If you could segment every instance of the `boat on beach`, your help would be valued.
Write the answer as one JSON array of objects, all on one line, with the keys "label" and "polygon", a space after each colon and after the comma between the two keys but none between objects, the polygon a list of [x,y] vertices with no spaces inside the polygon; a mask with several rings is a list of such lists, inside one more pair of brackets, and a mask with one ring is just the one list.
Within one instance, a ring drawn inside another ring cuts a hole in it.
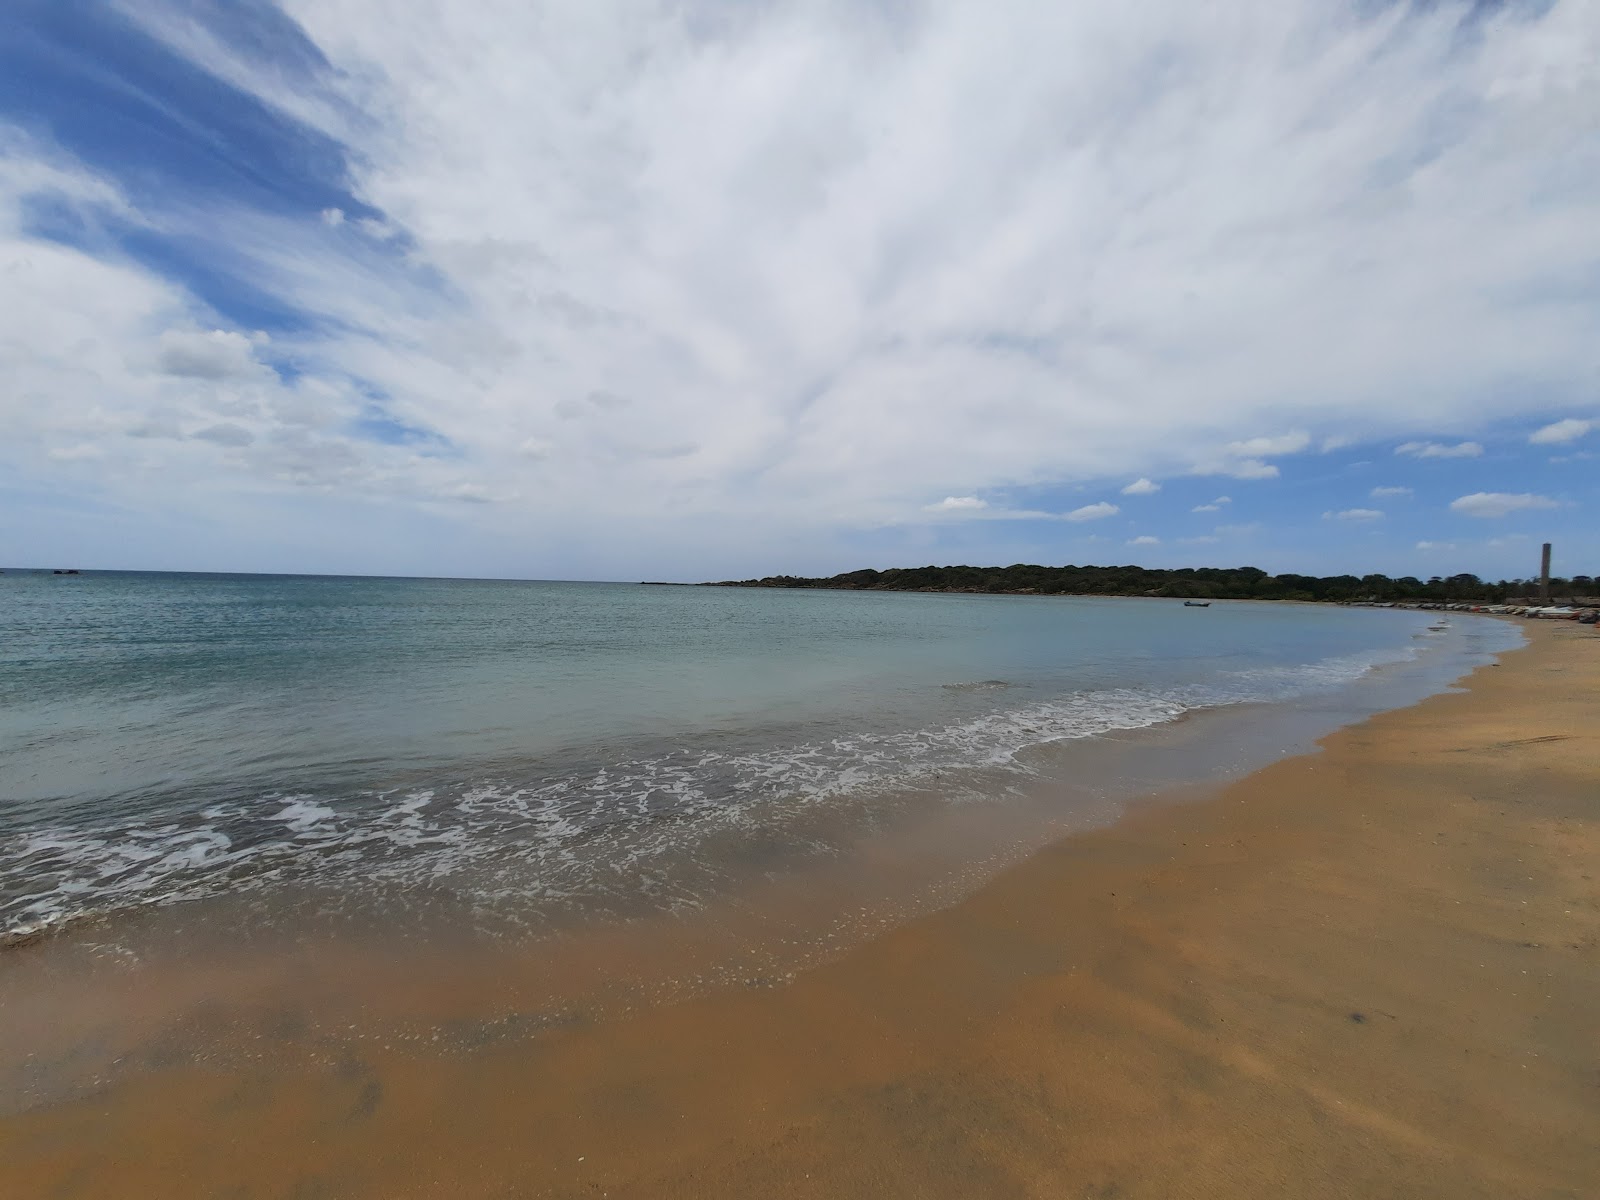
[{"label": "boat on beach", "polygon": [[1204,608],[1210,606],[1210,602],[1206,601],[1184,600],[1184,607],[1199,607]]}]

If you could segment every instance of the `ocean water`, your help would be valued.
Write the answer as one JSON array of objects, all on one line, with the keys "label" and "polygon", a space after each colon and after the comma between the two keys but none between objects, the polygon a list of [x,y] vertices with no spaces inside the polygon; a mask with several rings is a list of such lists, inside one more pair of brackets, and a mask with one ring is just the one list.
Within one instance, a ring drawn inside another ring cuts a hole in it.
[{"label": "ocean water", "polygon": [[1222,602],[1197,610],[1173,601],[754,590],[608,584],[93,572],[73,577],[11,570],[0,576],[0,933],[219,897],[321,896],[320,904],[437,905],[529,925],[558,912],[664,910],[699,904],[734,862],[776,869],[795,855],[833,853],[911,791],[942,804],[997,803],[1035,772],[1038,748],[1170,723],[1187,713],[1335,695],[1386,672],[1424,671],[1434,687],[1517,640],[1502,622],[1393,611]]}]

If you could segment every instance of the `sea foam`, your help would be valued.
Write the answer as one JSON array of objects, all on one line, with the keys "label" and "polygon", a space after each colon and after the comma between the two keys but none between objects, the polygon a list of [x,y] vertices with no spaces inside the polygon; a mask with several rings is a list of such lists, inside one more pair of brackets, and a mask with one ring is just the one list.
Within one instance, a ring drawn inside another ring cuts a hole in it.
[{"label": "sea foam", "polygon": [[[437,782],[433,786],[340,795],[266,793],[201,807],[159,823],[41,828],[10,840],[0,851],[0,933],[16,938],[86,915],[292,886],[338,888],[342,893],[446,885],[469,904],[538,910],[541,905],[603,906],[623,895],[668,907],[694,903],[715,883],[729,839],[761,837],[808,818],[808,810],[845,801],[859,805],[901,789],[933,787],[951,803],[990,799],[1030,773],[1026,752],[1032,746],[1152,727],[1204,708],[1280,701],[1347,684],[1377,667],[1413,659],[1418,649],[1404,648],[1328,658],[1306,666],[1263,667],[1220,674],[1210,682],[1162,688],[1099,688],[987,711],[957,722],[900,732],[863,734],[737,751],[682,748],[553,775]],[[1003,697],[1010,690],[988,680],[958,688]]]}]

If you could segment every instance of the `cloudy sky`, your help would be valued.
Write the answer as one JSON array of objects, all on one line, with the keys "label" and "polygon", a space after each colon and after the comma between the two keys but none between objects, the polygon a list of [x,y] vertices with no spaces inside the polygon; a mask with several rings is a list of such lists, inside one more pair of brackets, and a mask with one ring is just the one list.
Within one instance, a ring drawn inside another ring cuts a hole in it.
[{"label": "cloudy sky", "polygon": [[1240,0],[1067,4],[1046,0],[564,0],[8,0],[0,10],[0,562],[31,565],[685,579],[959,561],[1258,565],[1270,570],[1527,575],[1548,538],[1566,574],[1600,570],[1600,6],[1590,0],[1487,4]]}]

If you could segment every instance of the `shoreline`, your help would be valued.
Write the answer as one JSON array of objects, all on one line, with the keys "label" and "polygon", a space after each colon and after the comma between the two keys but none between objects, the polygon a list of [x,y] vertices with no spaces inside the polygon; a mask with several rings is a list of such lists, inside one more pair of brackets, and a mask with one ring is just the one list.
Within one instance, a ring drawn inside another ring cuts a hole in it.
[{"label": "shoreline", "polygon": [[23,1195],[84,1195],[318,1194],[327,1196],[592,1195],[1581,1196],[1600,1181],[1600,1156],[1586,1132],[1600,1124],[1590,1009],[1599,979],[1600,887],[1584,872],[1600,845],[1600,770],[1594,748],[1600,658],[1572,643],[1600,644],[1590,631],[1562,625],[1529,628],[1529,643],[1449,692],[1333,733],[1315,754],[1286,759],[1186,804],[1140,803],[1111,826],[1070,835],[1003,873],[954,907],[911,921],[782,986],[720,991],[617,1021],[492,1022],[471,1050],[372,1046],[327,1065],[155,1068],[81,1100],[0,1120],[0,1143]]},{"label": "shoreline", "polygon": [[[1062,600],[1072,611],[1038,620],[1051,630],[1106,621],[1170,652],[1178,666],[1126,670],[1114,658],[1050,673],[1008,659],[870,676],[830,667],[846,686],[766,699],[775,719],[711,717],[652,737],[647,718],[609,745],[562,736],[482,759],[398,755],[319,772],[314,745],[305,768],[237,773],[257,738],[247,725],[207,730],[239,753],[185,763],[183,747],[166,752],[195,771],[194,782],[176,788],[91,765],[117,762],[123,737],[84,746],[83,769],[46,753],[10,763],[14,818],[0,823],[22,840],[0,839],[0,950],[87,925],[110,941],[148,908],[252,904],[260,911],[221,918],[253,927],[280,924],[276,896],[315,911],[321,885],[351,917],[367,906],[380,926],[397,907],[414,913],[404,887],[441,918],[452,903],[464,919],[497,923],[501,932],[568,925],[589,913],[635,917],[661,896],[685,911],[740,889],[745,872],[786,873],[876,835],[886,814],[898,824],[916,807],[1010,800],[1059,745],[1092,762],[1130,730],[1155,739],[1176,713],[1233,711],[1236,724],[1278,721],[1279,706],[1348,707],[1353,721],[1371,709],[1357,698],[1398,672],[1452,679],[1518,635],[1510,624],[1459,621],[1443,638],[1421,630],[1428,620],[1415,614],[1309,616],[1270,606],[1226,606],[1221,628],[1191,632],[1191,616],[1152,612],[1148,631],[1115,601]],[[645,853],[645,888],[605,869],[608,860]],[[1280,654],[1302,623],[1329,643],[1320,652]],[[1182,659],[1216,653],[1220,673],[1196,674]],[[996,625],[969,605],[951,626]],[[67,814],[60,822],[28,820],[30,806]],[[1234,774],[1254,766],[1250,755],[1229,754]],[[714,818],[679,822],[675,815],[692,809]],[[1415,693],[1402,685],[1391,705],[1411,703]],[[869,708],[862,698],[875,690],[883,705]],[[44,794],[45,779],[55,781],[61,798]],[[1137,793],[1110,781],[1120,799]]]}]

